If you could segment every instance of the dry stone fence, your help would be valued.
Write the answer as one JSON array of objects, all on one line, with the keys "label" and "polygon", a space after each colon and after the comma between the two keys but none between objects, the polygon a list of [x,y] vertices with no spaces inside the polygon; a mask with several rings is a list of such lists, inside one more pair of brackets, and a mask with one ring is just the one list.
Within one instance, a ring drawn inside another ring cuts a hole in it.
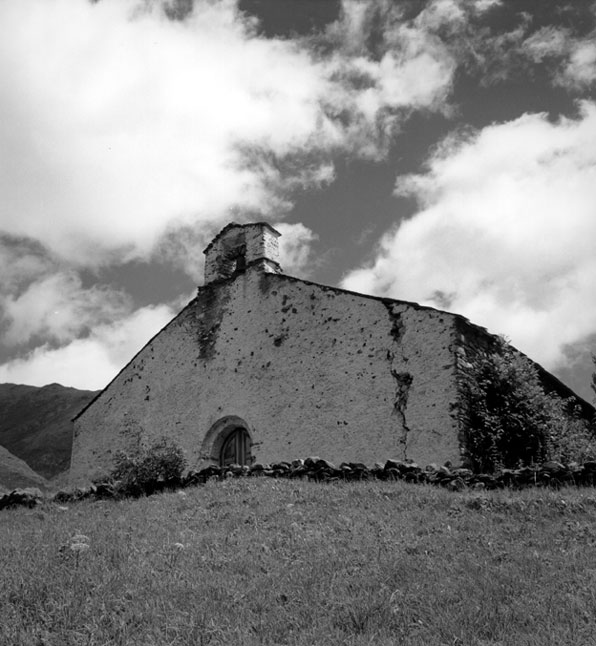
[{"label": "dry stone fence", "polygon": [[[255,464],[251,466],[230,465],[225,467],[213,465],[197,471],[191,471],[183,477],[174,481],[163,482],[149,493],[201,485],[209,481],[223,481],[232,478],[273,478],[300,479],[325,483],[361,481],[403,481],[411,483],[440,486],[452,491],[476,490],[517,489],[531,487],[596,486],[596,461],[566,464],[550,461],[540,465],[528,466],[517,469],[503,469],[493,474],[474,473],[466,468],[453,468],[449,465],[429,465],[422,467],[412,462],[390,459],[383,464],[378,463],[371,467],[361,463],[343,463],[337,466],[326,460],[318,457],[271,464]],[[33,507],[41,502],[67,503],[88,499],[108,499],[121,497],[117,482],[108,481],[68,491],[61,491],[51,496],[45,496],[39,489],[17,489],[0,497],[0,510],[17,506]]]}]

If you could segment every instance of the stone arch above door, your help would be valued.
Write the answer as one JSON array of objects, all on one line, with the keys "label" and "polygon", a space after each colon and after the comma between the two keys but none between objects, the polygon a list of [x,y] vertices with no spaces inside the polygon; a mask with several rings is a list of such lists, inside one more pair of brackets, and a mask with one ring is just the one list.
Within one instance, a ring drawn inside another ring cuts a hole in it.
[{"label": "stone arch above door", "polygon": [[201,452],[210,461],[218,465],[236,463],[250,466],[253,460],[251,449],[252,443],[252,436],[246,421],[237,416],[231,415],[220,419],[211,426],[204,439]]}]

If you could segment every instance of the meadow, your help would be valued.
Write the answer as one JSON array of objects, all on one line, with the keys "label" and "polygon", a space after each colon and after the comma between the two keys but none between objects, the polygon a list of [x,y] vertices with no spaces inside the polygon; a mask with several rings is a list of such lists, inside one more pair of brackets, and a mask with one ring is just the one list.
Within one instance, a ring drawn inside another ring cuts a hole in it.
[{"label": "meadow", "polygon": [[0,515],[0,644],[10,646],[296,645],[531,646],[596,644],[596,489],[542,489],[451,492],[435,487],[394,482],[321,483],[263,478],[240,478],[134,500],[94,501],[7,510]]}]

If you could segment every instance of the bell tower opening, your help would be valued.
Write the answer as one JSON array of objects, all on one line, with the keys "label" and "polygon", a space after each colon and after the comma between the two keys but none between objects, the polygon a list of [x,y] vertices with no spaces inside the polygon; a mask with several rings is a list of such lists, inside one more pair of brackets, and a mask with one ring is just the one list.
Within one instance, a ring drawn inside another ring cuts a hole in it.
[{"label": "bell tower opening", "polygon": [[246,246],[241,246],[237,251],[233,257],[234,266],[233,273],[240,273],[246,269]]}]

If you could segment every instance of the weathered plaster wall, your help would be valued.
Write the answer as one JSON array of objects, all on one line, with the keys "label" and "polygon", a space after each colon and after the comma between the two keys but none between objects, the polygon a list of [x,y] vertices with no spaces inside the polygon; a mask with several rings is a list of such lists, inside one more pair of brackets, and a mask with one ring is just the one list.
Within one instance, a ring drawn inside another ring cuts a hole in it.
[{"label": "weathered plaster wall", "polygon": [[454,344],[458,341],[453,315],[407,303],[371,298],[278,275],[249,270],[233,279],[200,288],[198,297],[133,359],[91,406],[76,420],[71,475],[73,482],[85,480],[95,471],[109,468],[112,452],[125,447],[139,429],[149,438],[167,435],[182,445],[193,468],[204,465],[209,456],[209,445],[203,439],[213,424],[226,415],[238,416],[248,423],[256,462],[272,462],[315,454],[333,461],[359,461],[370,463],[390,457],[411,458],[424,464],[449,460],[459,463],[457,392]]}]

